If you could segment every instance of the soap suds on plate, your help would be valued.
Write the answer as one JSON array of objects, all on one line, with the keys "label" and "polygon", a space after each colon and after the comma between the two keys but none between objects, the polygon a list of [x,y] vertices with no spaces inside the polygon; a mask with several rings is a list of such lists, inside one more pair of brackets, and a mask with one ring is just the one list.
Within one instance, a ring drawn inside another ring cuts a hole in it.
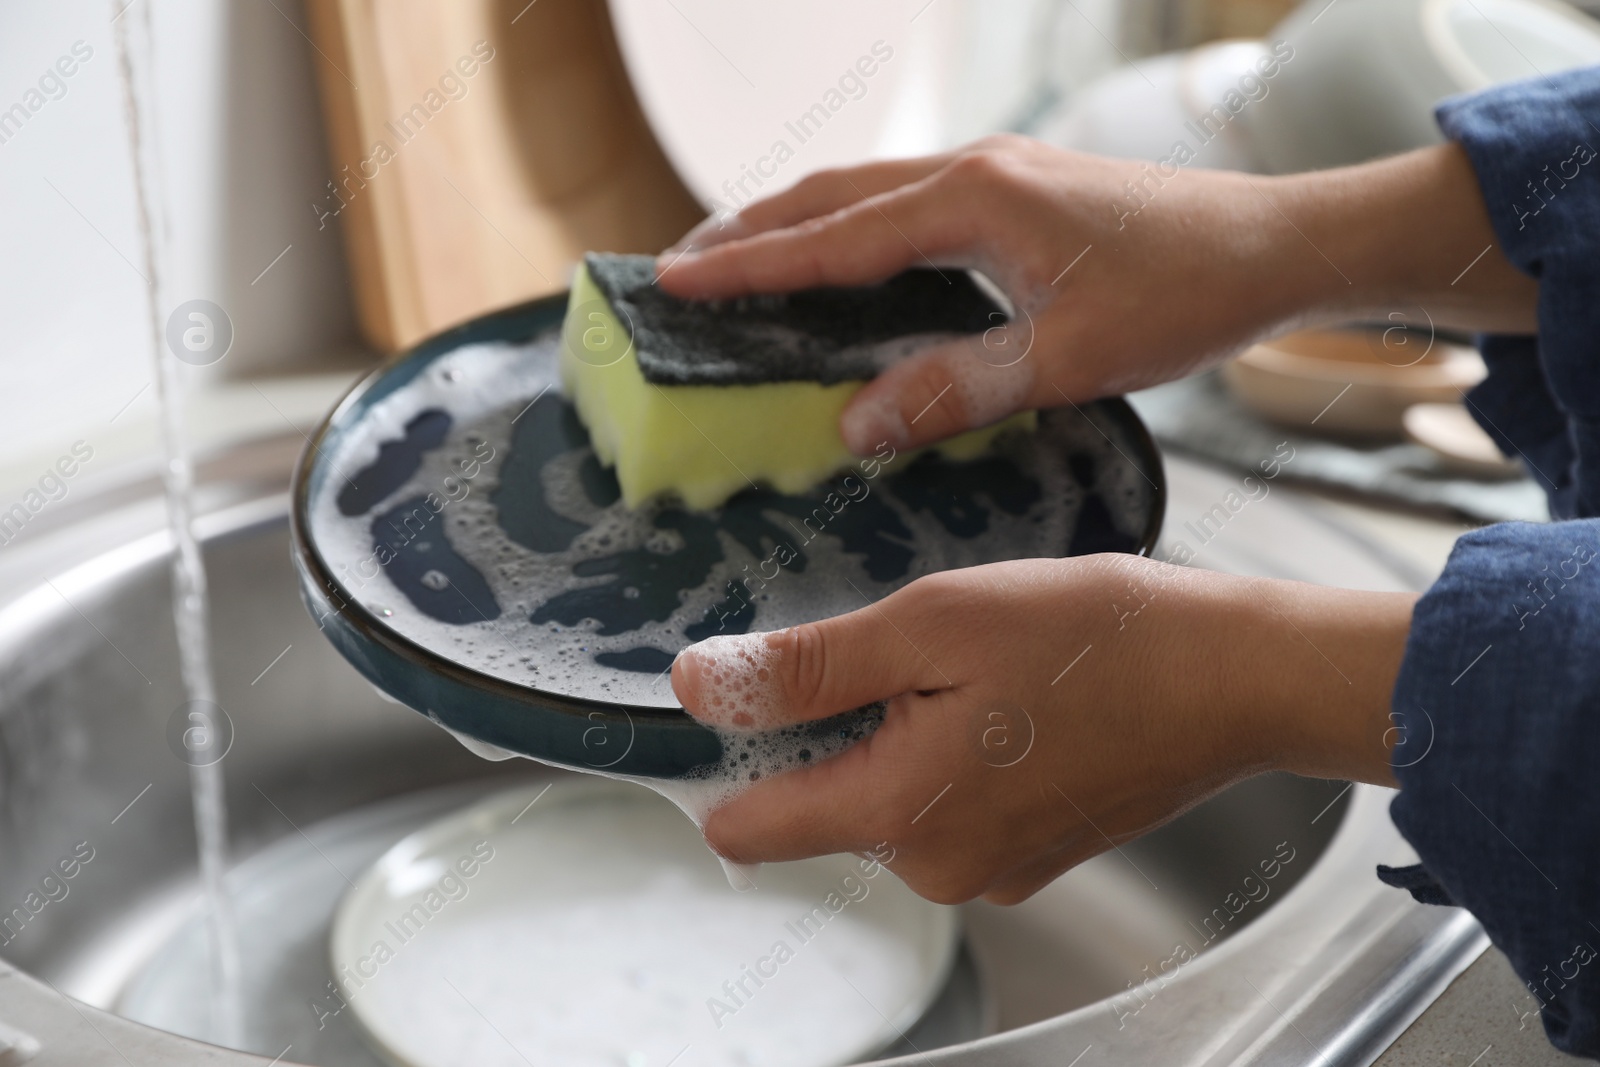
[{"label": "soap suds on plate", "polygon": [[[863,595],[876,601],[923,574],[1010,558],[1059,555],[1073,539],[1086,500],[1102,500],[1114,533],[1141,529],[1151,487],[1119,454],[1115,428],[1042,419],[1034,438],[972,465],[952,464],[929,476],[934,459],[871,460],[813,498],[761,493],[738,498],[720,513],[693,515],[662,502],[631,510],[618,498],[560,393],[560,333],[552,330],[523,344],[474,344],[448,353],[323,443],[327,469],[310,502],[309,523],[315,544],[346,596],[401,636],[482,674],[560,696],[652,708],[677,708],[665,671],[675,654],[706,632],[771,631],[859,608]],[[422,454],[414,473],[369,510],[347,516],[338,505],[340,492],[427,411],[448,411],[453,422],[440,445]],[[430,553],[450,553],[480,578],[488,594],[480,617],[448,578],[450,569],[425,563]],[[494,499],[513,478],[531,516],[523,528],[509,522],[506,501]],[[416,580],[407,586],[387,553],[396,548],[415,560]],[[411,597],[462,606],[448,621],[425,613]],[[374,524],[389,540],[375,548]]]}]

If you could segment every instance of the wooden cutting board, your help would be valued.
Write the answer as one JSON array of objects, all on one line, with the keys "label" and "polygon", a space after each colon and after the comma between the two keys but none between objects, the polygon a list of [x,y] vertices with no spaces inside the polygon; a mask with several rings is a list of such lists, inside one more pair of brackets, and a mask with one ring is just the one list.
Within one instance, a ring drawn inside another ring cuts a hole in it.
[{"label": "wooden cutting board", "polygon": [[343,228],[361,326],[370,344],[386,352],[399,351],[436,332],[494,309],[566,289],[573,264],[587,250],[654,252],[672,242],[704,214],[667,163],[638,106],[618,52],[603,0],[306,0],[334,171],[313,210],[321,223]]}]

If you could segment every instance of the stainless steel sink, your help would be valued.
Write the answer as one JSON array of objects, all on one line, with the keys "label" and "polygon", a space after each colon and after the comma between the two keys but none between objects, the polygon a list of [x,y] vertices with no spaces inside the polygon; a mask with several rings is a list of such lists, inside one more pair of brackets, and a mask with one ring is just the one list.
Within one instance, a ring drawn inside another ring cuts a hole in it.
[{"label": "stainless steel sink", "polygon": [[[233,450],[203,468],[202,525],[212,583],[220,697],[236,732],[226,763],[246,980],[246,1055],[188,1039],[209,979],[193,933],[198,893],[186,766],[168,745],[169,721],[182,702],[168,599],[167,544],[157,483],[140,477],[42,512],[0,557],[0,960],[0,1067],[16,1063],[242,1063],[272,1060],[332,1065],[376,1063],[342,1015],[330,1012],[321,938],[340,890],[379,849],[430,817],[498,785],[556,773],[524,762],[484,763],[419,716],[384,702],[327,645],[298,601],[286,541],[286,479],[299,439],[278,439]],[[1022,906],[966,908],[970,972],[898,1048],[914,1062],[1053,1063],[1369,1063],[1487,944],[1478,926],[1459,911],[1424,908],[1375,882],[1372,865],[1410,857],[1387,819],[1385,790],[1273,775],[1239,785],[1158,832],[1080,867]],[[1202,565],[1368,587],[1402,588],[1406,580],[1304,500],[1279,487],[1232,518],[1200,555]],[[1228,476],[1172,460],[1169,530],[1207,511],[1233,484]]]}]

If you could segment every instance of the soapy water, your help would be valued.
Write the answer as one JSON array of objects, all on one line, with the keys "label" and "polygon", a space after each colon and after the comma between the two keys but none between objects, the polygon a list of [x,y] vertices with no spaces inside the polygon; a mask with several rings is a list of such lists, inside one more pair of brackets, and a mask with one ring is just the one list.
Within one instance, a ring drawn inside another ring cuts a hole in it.
[{"label": "soapy water", "polygon": [[[529,342],[469,345],[445,354],[326,443],[308,514],[312,540],[348,598],[418,645],[483,674],[561,696],[607,701],[626,708],[678,709],[668,673],[679,650],[713,636],[748,638],[710,643],[713,674],[765,652],[759,633],[863,608],[923,574],[1004,559],[1132,549],[1148,512],[1149,487],[1104,429],[1073,416],[1045,417],[1037,434],[1000,440],[997,453],[964,462],[883,452],[807,495],[749,489],[713,513],[688,512],[668,500],[629,510],[559,388],[559,332],[553,329]],[[776,711],[751,670],[739,704],[701,709],[721,743],[722,759],[675,779],[645,779],[609,771],[633,742],[614,721],[596,727],[595,759],[584,770],[645,785],[672,800],[703,830],[709,814],[765,777],[827,759],[869,734],[882,719],[882,706],[815,726],[772,728]],[[457,733],[458,739],[486,759],[521,755]],[[755,871],[723,861],[732,886],[751,888]]]},{"label": "soapy water", "polygon": [[[846,912],[833,922],[840,927],[802,950],[745,1004],[723,992],[723,983],[745,977],[737,966],[767,950],[805,904],[788,897],[752,897],[736,906],[670,872],[610,896],[532,915],[511,907],[461,923],[448,940],[423,938],[398,955],[382,981],[372,984],[366,1008],[404,1041],[414,1062],[436,1065],[522,1065],[527,1062],[604,1067],[668,1063],[688,1044],[694,1048],[681,1064],[794,1067],[836,1063],[853,1051],[849,1042],[883,1025],[873,1006],[915,972],[916,962],[901,942]],[[716,1024],[706,1005],[708,998],[739,1007]],[[617,967],[612,946],[625,943],[629,966]],[[836,977],[842,973],[861,993]]]},{"label": "soapy water", "polygon": [[[653,805],[618,799],[562,806],[512,825],[504,824],[517,807],[503,807],[499,822],[477,824],[495,851],[474,884],[370,975],[364,970],[345,992],[367,1026],[404,1061],[439,1065],[547,1063],[611,1065],[687,1063],[756,1067],[792,1067],[843,1062],[865,1050],[887,1025],[882,1010],[901,1018],[941,976],[927,920],[890,895],[907,891],[882,884],[881,868],[847,862],[790,868],[761,893],[730,900],[692,853],[680,827]],[[338,919],[388,941],[393,931],[378,919],[407,912],[408,896],[383,896]],[[419,869],[431,878],[437,858],[466,853],[468,839],[440,840],[388,874],[392,886]]]}]

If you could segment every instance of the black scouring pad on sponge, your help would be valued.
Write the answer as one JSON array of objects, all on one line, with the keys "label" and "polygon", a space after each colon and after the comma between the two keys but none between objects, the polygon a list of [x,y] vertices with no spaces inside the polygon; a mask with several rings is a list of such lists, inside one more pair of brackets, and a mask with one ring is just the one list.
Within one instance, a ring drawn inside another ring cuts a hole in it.
[{"label": "black scouring pad on sponge", "polygon": [[877,285],[849,288],[821,287],[784,294],[750,296],[711,302],[683,300],[656,286],[654,259],[648,256],[592,253],[584,258],[588,273],[623,325],[631,331],[639,366],[646,380],[659,385],[727,385],[806,381],[828,384],[871,379],[896,358],[941,336],[978,333],[1007,321],[1006,311],[962,269],[909,269]]}]

